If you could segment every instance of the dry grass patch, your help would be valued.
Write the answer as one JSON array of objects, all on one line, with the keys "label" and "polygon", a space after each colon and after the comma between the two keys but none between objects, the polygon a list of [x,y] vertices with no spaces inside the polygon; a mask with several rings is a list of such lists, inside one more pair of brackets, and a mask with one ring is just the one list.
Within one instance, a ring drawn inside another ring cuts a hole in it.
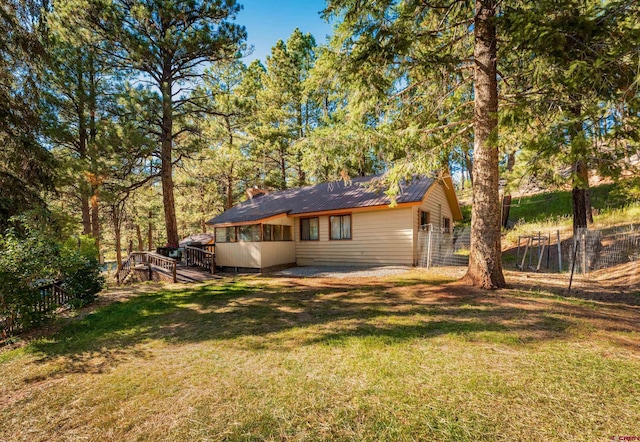
[{"label": "dry grass patch", "polygon": [[330,280],[244,277],[188,287],[170,286],[124,298],[70,322],[55,334],[32,341],[28,346],[0,353],[0,440],[543,440],[593,440],[640,432],[636,419],[640,412],[640,311],[635,306],[560,298],[544,292],[515,289],[493,293],[477,292],[451,282],[451,277],[416,270],[405,275],[379,279]]}]

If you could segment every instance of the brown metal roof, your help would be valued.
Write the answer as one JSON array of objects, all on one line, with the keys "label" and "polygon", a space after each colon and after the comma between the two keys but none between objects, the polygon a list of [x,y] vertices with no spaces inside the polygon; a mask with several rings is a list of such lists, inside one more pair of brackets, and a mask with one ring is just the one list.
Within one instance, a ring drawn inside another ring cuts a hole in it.
[{"label": "brown metal roof", "polygon": [[[275,192],[242,202],[210,220],[206,224],[220,224],[256,221],[281,214],[296,215],[334,210],[371,207],[388,205],[392,202],[389,197],[382,192],[369,189],[367,185],[380,177],[353,178],[349,183],[339,182],[327,182],[311,186]],[[401,192],[396,198],[397,204],[420,202],[434,182],[434,178],[418,177],[407,183],[401,184]]]}]

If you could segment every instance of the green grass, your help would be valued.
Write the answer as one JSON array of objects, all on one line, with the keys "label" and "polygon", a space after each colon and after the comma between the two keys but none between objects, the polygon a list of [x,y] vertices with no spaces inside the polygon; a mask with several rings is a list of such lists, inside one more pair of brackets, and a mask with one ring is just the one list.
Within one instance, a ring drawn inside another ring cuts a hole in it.
[{"label": "green grass", "polygon": [[497,293],[473,292],[416,270],[404,276],[355,283],[338,280],[321,281],[247,277],[195,286],[154,288],[75,319],[53,335],[0,354],[0,440],[371,440],[489,440],[607,440],[616,435],[637,434],[640,411],[640,312],[634,307],[565,299],[542,292],[504,291]]},{"label": "green grass", "polygon": [[[554,191],[518,198],[513,198],[510,213],[510,219],[516,221],[521,220],[528,223],[549,220],[566,217],[571,218],[572,212],[571,191]],[[633,195],[625,192],[624,182],[607,184],[591,187],[591,193],[592,207],[599,213],[605,213],[616,209],[620,210],[637,202]]]}]

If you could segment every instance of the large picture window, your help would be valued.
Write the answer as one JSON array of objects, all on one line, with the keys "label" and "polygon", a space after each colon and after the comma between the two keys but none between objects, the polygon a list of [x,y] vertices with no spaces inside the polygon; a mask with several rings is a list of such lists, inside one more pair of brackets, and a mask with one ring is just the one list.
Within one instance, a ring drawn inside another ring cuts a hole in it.
[{"label": "large picture window", "polygon": [[247,225],[239,227],[239,233],[238,237],[239,241],[250,242],[257,242],[261,240],[260,235],[260,225],[256,224],[254,225]]},{"label": "large picture window", "polygon": [[300,219],[300,239],[304,241],[313,240],[319,240],[319,220],[318,216],[313,218],[304,218]]},{"label": "large picture window", "polygon": [[351,215],[340,215],[338,216],[330,216],[330,240],[340,240],[351,239]]},{"label": "large picture window", "polygon": [[221,228],[216,228],[215,231],[216,242],[220,243],[233,242],[237,242],[236,231],[236,227],[223,227]]},{"label": "large picture window", "polygon": [[285,225],[281,225],[263,224],[263,241],[291,241],[291,226]]}]

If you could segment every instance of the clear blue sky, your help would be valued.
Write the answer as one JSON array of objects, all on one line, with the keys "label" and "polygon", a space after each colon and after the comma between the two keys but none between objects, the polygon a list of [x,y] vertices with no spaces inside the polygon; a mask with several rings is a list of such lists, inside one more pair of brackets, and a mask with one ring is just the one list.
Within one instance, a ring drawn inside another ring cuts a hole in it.
[{"label": "clear blue sky", "polygon": [[247,44],[254,47],[254,52],[243,60],[248,64],[255,59],[259,59],[264,63],[266,57],[279,39],[286,41],[297,26],[304,33],[311,33],[319,45],[325,43],[326,36],[331,34],[332,25],[327,23],[321,18],[320,13],[325,7],[325,0],[237,0],[243,7],[237,17],[237,23],[246,27],[248,36]]}]

